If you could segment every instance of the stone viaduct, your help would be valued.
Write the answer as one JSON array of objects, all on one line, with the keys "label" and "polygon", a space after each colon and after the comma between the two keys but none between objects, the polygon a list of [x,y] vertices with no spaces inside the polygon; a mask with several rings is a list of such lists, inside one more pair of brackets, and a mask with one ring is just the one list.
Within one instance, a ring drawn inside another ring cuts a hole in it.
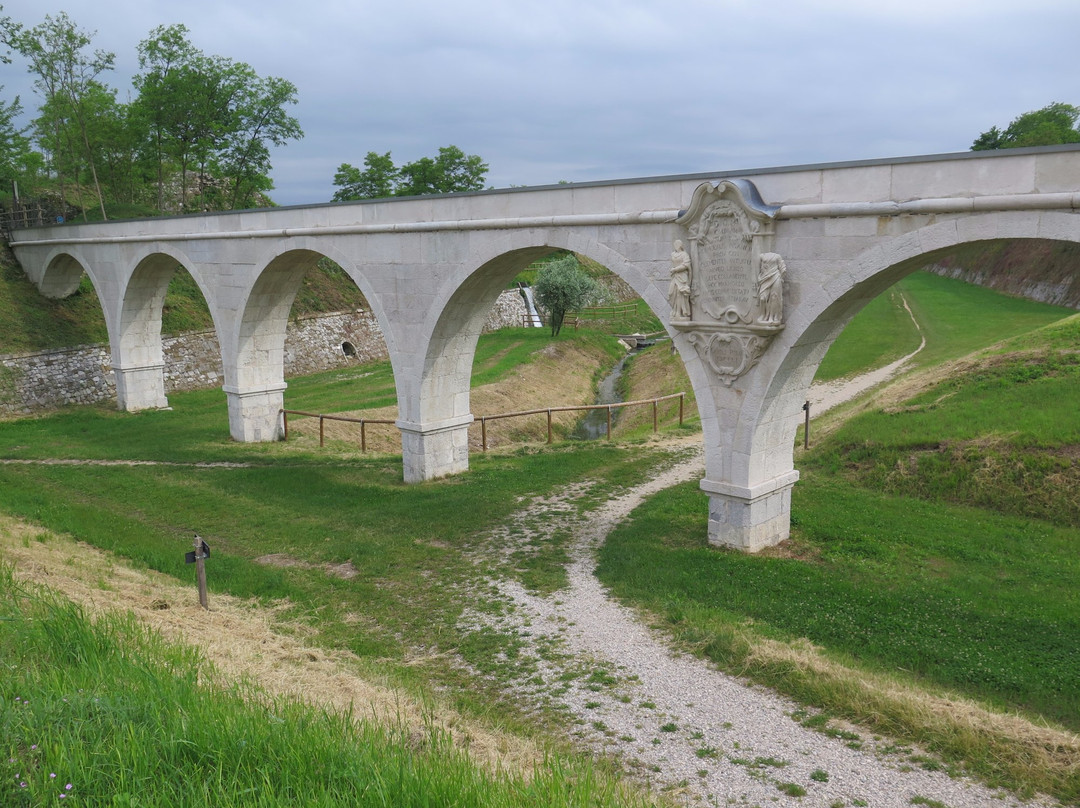
[{"label": "stone viaduct", "polygon": [[121,410],[164,407],[160,321],[165,290],[177,265],[187,268],[207,299],[221,346],[231,433],[238,442],[276,440],[283,397],[283,349],[288,312],[304,274],[324,255],[344,268],[366,296],[384,334],[396,381],[406,481],[422,481],[468,469],[469,386],[475,346],[489,308],[519,270],[553,250],[570,250],[598,261],[623,278],[663,320],[685,364],[699,405],[705,446],[710,542],[755,551],[788,537],[795,433],[812,376],[830,344],[860,308],[898,280],[963,243],[1001,239],[1044,239],[1080,242],[1080,146],[1064,146],[617,181],[29,229],[16,232],[11,244],[23,267],[44,295],[60,297],[74,292],[84,271],[91,278],[104,308]]}]

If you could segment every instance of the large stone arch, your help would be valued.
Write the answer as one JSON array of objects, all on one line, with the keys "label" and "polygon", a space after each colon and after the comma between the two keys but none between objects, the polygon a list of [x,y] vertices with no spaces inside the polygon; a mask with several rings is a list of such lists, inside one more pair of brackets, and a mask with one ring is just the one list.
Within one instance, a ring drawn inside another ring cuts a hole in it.
[{"label": "large stone arch", "polygon": [[[398,392],[406,481],[417,481],[459,472],[468,468],[468,427],[472,420],[470,409],[470,379],[477,341],[490,307],[516,274],[537,259],[561,249],[575,252],[601,264],[617,275],[645,300],[663,321],[666,317],[666,303],[653,280],[657,272],[666,273],[670,252],[669,234],[658,235],[656,242],[631,241],[632,237],[620,228],[584,228],[554,227],[516,230],[477,242],[477,250],[448,277],[436,294],[425,340],[420,346],[419,373],[404,374]],[[620,245],[631,243],[637,252],[632,258],[605,242],[605,235]],[[707,391],[701,397],[708,402]]]},{"label": "large stone arch", "polygon": [[[120,310],[117,316],[116,336],[111,345],[119,408],[128,411],[169,406],[164,389],[164,360],[162,348],[162,311],[169,285],[178,267],[182,266],[192,277],[205,300],[210,301],[209,290],[197,270],[187,256],[169,245],[155,245],[155,250],[142,257],[134,267],[120,294]],[[216,307],[209,306],[215,330],[220,333],[215,315]]]},{"label": "large stone arch", "polygon": [[256,266],[260,268],[252,275],[254,279],[240,305],[227,338],[221,340],[225,378],[224,389],[228,398],[230,431],[233,438],[242,441],[271,441],[278,437],[284,389],[284,350],[289,313],[304,277],[325,256],[343,268],[368,301],[387,341],[391,359],[395,353],[391,344],[392,337],[380,302],[367,278],[342,251],[327,241],[309,237],[301,237],[277,244]]},{"label": "large stone arch", "polygon": [[[1040,239],[1080,243],[1080,215],[1051,211],[1007,211],[981,213],[939,221],[932,219],[902,234],[875,239],[829,273],[833,281],[821,287],[822,294],[807,297],[791,311],[786,328],[772,348],[776,358],[760,367],[747,386],[734,435],[732,454],[746,458],[746,488],[768,484],[769,480],[798,478],[793,465],[794,436],[802,418],[801,408],[816,370],[833,341],[863,306],[903,278],[928,265],[953,248],[970,243],[991,240]],[[783,513],[783,536],[786,536],[789,513]]]},{"label": "large stone arch", "polygon": [[79,287],[83,273],[87,274],[95,288],[99,288],[94,271],[77,254],[64,250],[55,250],[44,260],[44,268],[36,284],[41,294],[49,298],[58,299],[67,297],[75,293]]}]

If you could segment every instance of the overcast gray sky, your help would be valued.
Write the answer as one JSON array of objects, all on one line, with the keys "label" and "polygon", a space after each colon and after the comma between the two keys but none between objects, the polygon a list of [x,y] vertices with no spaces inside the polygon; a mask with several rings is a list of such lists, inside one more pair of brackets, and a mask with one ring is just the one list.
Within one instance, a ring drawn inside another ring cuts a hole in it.
[{"label": "overcast gray sky", "polygon": [[[126,100],[137,65],[136,45],[160,24],[183,23],[201,51],[249,63],[260,75],[285,77],[298,87],[299,104],[292,109],[305,132],[305,138],[273,152],[274,202],[285,205],[330,201],[334,170],[344,161],[360,167],[367,151],[390,152],[399,166],[452,144],[489,162],[488,182],[493,188],[966,151],[978,133],[1054,101],[1080,104],[1080,2],[1070,0],[652,0],[177,0],[0,0],[5,15],[30,26],[62,11],[94,36],[93,46],[116,53],[116,70],[105,79]],[[23,63],[0,66],[5,99],[20,93],[26,107],[37,107]]]}]

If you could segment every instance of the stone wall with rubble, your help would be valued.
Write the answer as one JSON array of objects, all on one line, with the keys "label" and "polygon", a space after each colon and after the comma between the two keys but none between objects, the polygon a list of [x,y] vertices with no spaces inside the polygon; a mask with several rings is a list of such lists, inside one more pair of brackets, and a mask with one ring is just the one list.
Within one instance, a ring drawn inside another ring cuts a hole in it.
[{"label": "stone wall with rubble", "polygon": [[[69,405],[79,405],[116,400],[115,382],[108,345],[88,345],[13,355],[0,355],[0,415],[22,415]],[[285,346],[285,376],[294,376],[386,358],[387,354],[382,332],[375,318],[366,310],[304,316],[289,323]],[[223,382],[223,370],[217,337],[213,329],[163,338],[165,392],[219,387]],[[507,291],[498,299],[489,316],[485,331],[511,326],[521,326],[526,309],[519,291]]]}]

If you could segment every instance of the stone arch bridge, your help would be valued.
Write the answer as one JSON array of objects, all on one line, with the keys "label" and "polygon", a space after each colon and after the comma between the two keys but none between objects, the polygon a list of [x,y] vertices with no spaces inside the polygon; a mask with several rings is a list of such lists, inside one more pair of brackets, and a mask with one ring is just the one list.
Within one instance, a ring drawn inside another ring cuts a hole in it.
[{"label": "stone arch bridge", "polygon": [[490,306],[519,270],[553,250],[570,250],[596,260],[622,277],[659,314],[685,363],[700,409],[705,447],[710,541],[754,551],[788,537],[795,434],[811,378],[832,341],[860,308],[895,282],[960,244],[995,239],[1044,239],[1080,242],[1080,147],[1065,146],[569,185],[28,229],[15,232],[11,245],[25,270],[45,296],[71,295],[86,272],[104,307],[121,410],[164,407],[160,324],[165,291],[177,264],[186,267],[206,298],[221,343],[231,434],[238,441],[276,440],[283,397],[283,350],[288,312],[305,272],[324,255],[343,267],[366,296],[384,334],[396,381],[406,481],[419,481],[460,472],[468,468],[469,385],[475,345]]}]

